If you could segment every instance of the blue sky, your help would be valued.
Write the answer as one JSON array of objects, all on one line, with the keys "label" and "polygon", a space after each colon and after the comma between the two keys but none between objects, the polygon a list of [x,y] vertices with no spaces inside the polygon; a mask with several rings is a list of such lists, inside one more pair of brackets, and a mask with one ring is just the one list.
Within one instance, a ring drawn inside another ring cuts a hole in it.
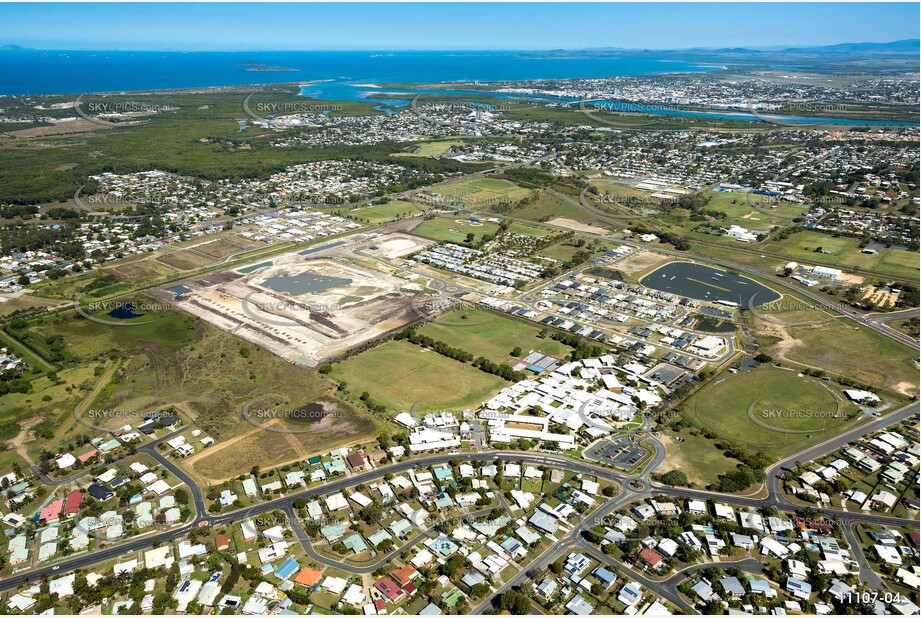
[{"label": "blue sky", "polygon": [[844,42],[889,41],[919,37],[919,3],[652,4],[624,3],[605,4],[507,3],[498,4],[378,3],[350,4],[116,4],[0,4],[0,45],[17,45],[42,49],[143,50],[254,50],[559,49],[606,47],[663,49],[713,47],[834,44]]}]

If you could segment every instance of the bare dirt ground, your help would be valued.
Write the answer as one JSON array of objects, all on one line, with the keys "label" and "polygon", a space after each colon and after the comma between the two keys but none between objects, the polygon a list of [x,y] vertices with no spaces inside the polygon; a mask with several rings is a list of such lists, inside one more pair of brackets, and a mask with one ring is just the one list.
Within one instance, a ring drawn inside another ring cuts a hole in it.
[{"label": "bare dirt ground", "polygon": [[604,228],[583,223],[571,219],[558,217],[547,221],[548,224],[566,228],[587,233],[603,235],[608,233],[610,231]]},{"label": "bare dirt ground", "polygon": [[58,135],[71,135],[75,133],[84,133],[92,131],[96,131],[107,130],[113,128],[108,126],[95,123],[81,118],[72,120],[57,122],[51,125],[29,128],[10,132],[8,135],[20,138],[45,137],[52,137]]},{"label": "bare dirt ground", "polygon": [[[369,340],[407,325],[417,317],[411,306],[413,291],[406,288],[406,280],[395,275],[399,265],[386,261],[421,246],[414,237],[398,234],[370,235],[358,234],[341,245],[314,253],[294,252],[272,257],[271,264],[251,273],[244,273],[242,269],[220,271],[209,276],[182,282],[193,291],[177,300],[163,296],[182,309],[271,352],[291,362],[306,366],[314,366]],[[308,292],[297,287],[281,289],[279,283],[305,277],[307,281],[330,282],[331,287],[307,285]]]},{"label": "bare dirt ground", "polygon": [[20,432],[13,438],[7,442],[8,446],[16,451],[19,456],[30,465],[35,465],[28,453],[28,449],[26,443],[32,441],[35,437],[32,428],[44,421],[43,417],[38,416],[20,422]]},{"label": "bare dirt ground", "polygon": [[862,276],[848,273],[843,273],[838,277],[838,281],[844,282],[853,285],[859,285],[863,283],[865,279]]},{"label": "bare dirt ground", "polygon": [[617,269],[626,274],[634,275],[647,272],[672,259],[668,256],[653,252],[644,250],[633,254],[617,264]]},{"label": "bare dirt ground", "polygon": [[892,292],[889,288],[879,288],[875,286],[868,286],[861,300],[866,301],[878,307],[890,307],[894,306],[900,294]]},{"label": "bare dirt ground", "polygon": [[[181,465],[195,477],[208,483],[220,483],[250,471],[253,466],[264,468],[282,466],[303,461],[311,456],[328,453],[333,449],[365,443],[369,438],[368,434],[355,436],[354,427],[341,427],[341,421],[330,419],[333,431],[320,431],[308,434],[288,434],[270,431],[256,427],[194,455],[183,461]],[[278,420],[271,425],[282,426]]]}]

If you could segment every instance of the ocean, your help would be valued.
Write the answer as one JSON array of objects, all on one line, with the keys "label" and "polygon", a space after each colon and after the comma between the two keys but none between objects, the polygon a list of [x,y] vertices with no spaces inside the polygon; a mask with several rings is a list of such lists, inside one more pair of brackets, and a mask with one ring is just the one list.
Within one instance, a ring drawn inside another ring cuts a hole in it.
[{"label": "ocean", "polygon": [[[717,62],[693,62],[648,58],[607,58],[542,56],[533,52],[522,53],[506,51],[453,52],[130,52],[4,50],[0,54],[0,95],[37,95],[150,90],[280,83],[312,83],[301,88],[301,95],[321,100],[346,101],[373,100],[391,106],[407,105],[413,94],[426,91],[397,88],[390,90],[410,95],[406,98],[387,97],[387,92],[368,87],[374,84],[426,83],[609,77],[648,75],[667,73],[719,71],[722,65]],[[632,105],[631,110],[655,114],[756,121],[760,119],[744,112],[706,112],[663,109]],[[783,124],[876,125],[913,125],[907,122],[858,121],[825,117],[773,116]],[[296,69],[287,71],[250,70],[255,65]],[[617,109],[621,102],[605,102],[610,109]]]},{"label": "ocean", "polygon": [[[552,78],[584,78],[644,75],[671,72],[696,72],[714,70],[719,66],[669,60],[637,59],[543,58],[511,52],[136,52],[35,51],[0,51],[0,94],[77,94],[87,92],[104,92],[332,80],[313,88],[311,95],[328,100],[356,100],[360,91],[349,85],[376,83],[426,83],[450,81],[486,81]],[[293,68],[297,71],[252,71],[244,64],[253,62],[268,66]]]}]

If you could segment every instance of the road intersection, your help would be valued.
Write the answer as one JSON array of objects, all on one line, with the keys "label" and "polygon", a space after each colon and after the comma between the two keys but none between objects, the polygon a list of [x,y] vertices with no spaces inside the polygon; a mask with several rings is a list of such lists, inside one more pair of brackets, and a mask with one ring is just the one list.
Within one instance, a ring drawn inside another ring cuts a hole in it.
[{"label": "road intersection", "polygon": [[[496,460],[564,469],[579,474],[592,475],[619,484],[620,494],[602,503],[518,573],[489,594],[473,611],[478,614],[488,608],[493,598],[527,580],[529,571],[542,570],[567,549],[578,548],[598,554],[583,538],[583,533],[611,513],[632,503],[659,495],[676,498],[691,497],[751,508],[773,507],[786,512],[799,510],[798,506],[787,501],[782,491],[782,476],[795,461],[809,461],[834,451],[858,437],[918,415],[920,404],[914,403],[805,450],[775,464],[766,471],[767,496],[762,498],[727,494],[711,491],[666,486],[645,480],[662,460],[655,456],[637,476],[629,476],[596,463],[549,453],[513,451],[486,451],[474,453],[443,453],[395,463],[349,476],[337,478],[323,485],[309,488],[250,507],[216,515],[207,514],[202,489],[175,462],[157,450],[157,446],[166,436],[136,449],[151,456],[189,487],[197,513],[192,521],[180,527],[142,536],[98,551],[13,575],[0,582],[0,593],[54,574],[91,566],[183,537],[195,528],[223,526],[277,510],[283,511],[290,522],[294,533],[310,557],[319,563],[358,573],[371,573],[386,565],[391,559],[430,537],[435,527],[429,528],[403,546],[389,553],[371,565],[357,567],[332,559],[317,552],[300,524],[294,505],[298,500],[314,498],[373,480],[389,473],[396,474],[432,465],[447,464],[452,461],[469,462]],[[825,509],[827,515],[841,524],[861,566],[861,577],[873,586],[875,575],[862,555],[850,529],[857,524],[868,524],[904,526],[907,522],[901,518],[870,513]],[[631,569],[624,569],[625,573],[681,607],[688,605],[673,590],[684,579],[677,574],[665,582],[648,581]],[[469,517],[486,514],[491,508],[463,515]],[[712,563],[717,567],[730,563]]]}]

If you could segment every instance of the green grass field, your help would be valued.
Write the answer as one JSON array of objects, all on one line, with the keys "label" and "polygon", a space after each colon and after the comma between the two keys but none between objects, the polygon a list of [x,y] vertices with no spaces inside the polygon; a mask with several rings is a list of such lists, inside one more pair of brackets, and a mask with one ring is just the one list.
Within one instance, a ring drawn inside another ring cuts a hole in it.
[{"label": "green grass field", "polygon": [[759,313],[773,318],[789,325],[804,323],[816,323],[831,320],[841,314],[821,308],[817,302],[799,297],[789,292],[781,292],[781,298],[774,302],[762,305],[757,309]]},{"label": "green grass field", "polygon": [[517,222],[513,222],[509,227],[509,232],[525,236],[538,237],[542,237],[554,233],[551,230],[540,227],[525,224]]},{"label": "green grass field", "polygon": [[461,140],[434,140],[419,143],[412,152],[407,152],[395,153],[396,156],[413,157],[428,157],[437,158],[448,152],[452,147],[461,145],[465,142]]},{"label": "green grass field", "polygon": [[[776,216],[758,211],[750,205],[746,195],[742,193],[716,192],[707,191],[703,193],[711,199],[707,208],[721,211],[727,214],[728,218],[721,223],[726,226],[737,225],[755,231],[767,231],[776,225],[785,226],[791,223],[790,217]],[[804,214],[807,209],[790,206],[779,206],[771,213],[791,216]]]},{"label": "green grass field", "polygon": [[516,202],[530,196],[533,191],[518,186],[511,182],[503,179],[477,177],[459,180],[437,187],[434,191],[450,201],[452,198],[461,200],[465,206],[475,209],[480,208],[487,209],[492,205],[505,201]]},{"label": "green grass field", "polygon": [[699,430],[685,428],[678,432],[665,428],[660,432],[667,449],[667,457],[656,472],[661,473],[676,469],[683,471],[691,482],[700,487],[717,482],[719,476],[735,469],[740,462],[727,456],[715,446],[715,442],[701,435]]},{"label": "green grass field", "polygon": [[[836,237],[816,232],[805,231],[790,236],[784,240],[766,243],[765,249],[773,253],[779,253],[799,262],[827,265],[843,268],[856,268],[884,275],[889,275],[917,280],[919,276],[919,253],[890,248],[874,255],[861,253],[858,247],[859,240],[851,237]],[[819,247],[831,254],[818,253],[814,250]]]},{"label": "green grass field", "polygon": [[889,322],[889,326],[905,333],[917,339],[919,336],[919,328],[918,317],[908,318],[900,320],[896,320]]},{"label": "green grass field", "polygon": [[[725,375],[693,397],[685,407],[690,421],[706,430],[746,447],[777,455],[800,448],[808,440],[821,437],[845,426],[847,414],[857,411],[854,407],[837,401],[835,396],[814,378],[800,377],[793,371],[763,365],[754,370]],[[815,433],[787,433],[782,430],[810,431]],[[760,424],[748,416],[750,407],[755,418]]]},{"label": "green grass field", "polygon": [[465,350],[477,356],[483,356],[495,362],[510,362],[516,359],[509,354],[516,347],[520,347],[525,355],[533,350],[561,359],[571,351],[568,347],[548,337],[542,339],[537,336],[542,329],[537,325],[491,311],[471,310],[460,310],[440,317],[437,322],[426,324],[419,332],[435,339]]},{"label": "green grass field", "polygon": [[557,218],[571,219],[583,223],[595,225],[601,225],[595,217],[577,205],[565,200],[550,192],[542,190],[535,202],[514,210],[511,214],[515,217],[537,221],[545,221]]},{"label": "green grass field", "polygon": [[448,358],[404,341],[391,341],[337,364],[330,375],[335,380],[345,380],[351,389],[360,393],[365,391],[395,412],[408,411],[415,403],[420,411],[431,409],[455,409],[475,406],[508,384],[505,380],[478,370],[468,365]]},{"label": "green grass field", "polygon": [[[742,247],[741,243],[736,242],[734,246],[727,244],[723,246],[695,244],[692,237],[691,244],[693,253],[698,255],[735,263],[740,265],[770,268],[782,268],[789,260],[767,256],[763,257],[759,254],[736,251],[736,247]],[[716,240],[718,237],[710,237],[706,240]],[[765,248],[770,248],[772,244],[767,244]]]},{"label": "green grass field", "polygon": [[345,213],[350,216],[365,220],[372,224],[382,223],[417,214],[421,211],[413,204],[405,201],[395,200],[387,203],[354,208]]},{"label": "green grass field", "polygon": [[478,240],[483,234],[494,235],[498,230],[498,225],[490,222],[471,222],[459,216],[457,219],[439,218],[423,221],[413,229],[412,233],[431,239],[456,243],[463,243],[469,233],[473,233]]},{"label": "green grass field", "polygon": [[571,245],[556,243],[540,250],[537,255],[550,258],[564,262],[570,260],[576,252],[582,250],[582,248]]},{"label": "green grass field", "polygon": [[791,327],[787,329],[792,340],[778,342],[765,350],[769,354],[783,357],[791,361],[845,376],[865,384],[895,391],[904,396],[918,395],[918,367],[912,362],[917,356],[917,349],[912,349],[868,328],[857,326],[851,321],[837,320],[817,325]]}]

